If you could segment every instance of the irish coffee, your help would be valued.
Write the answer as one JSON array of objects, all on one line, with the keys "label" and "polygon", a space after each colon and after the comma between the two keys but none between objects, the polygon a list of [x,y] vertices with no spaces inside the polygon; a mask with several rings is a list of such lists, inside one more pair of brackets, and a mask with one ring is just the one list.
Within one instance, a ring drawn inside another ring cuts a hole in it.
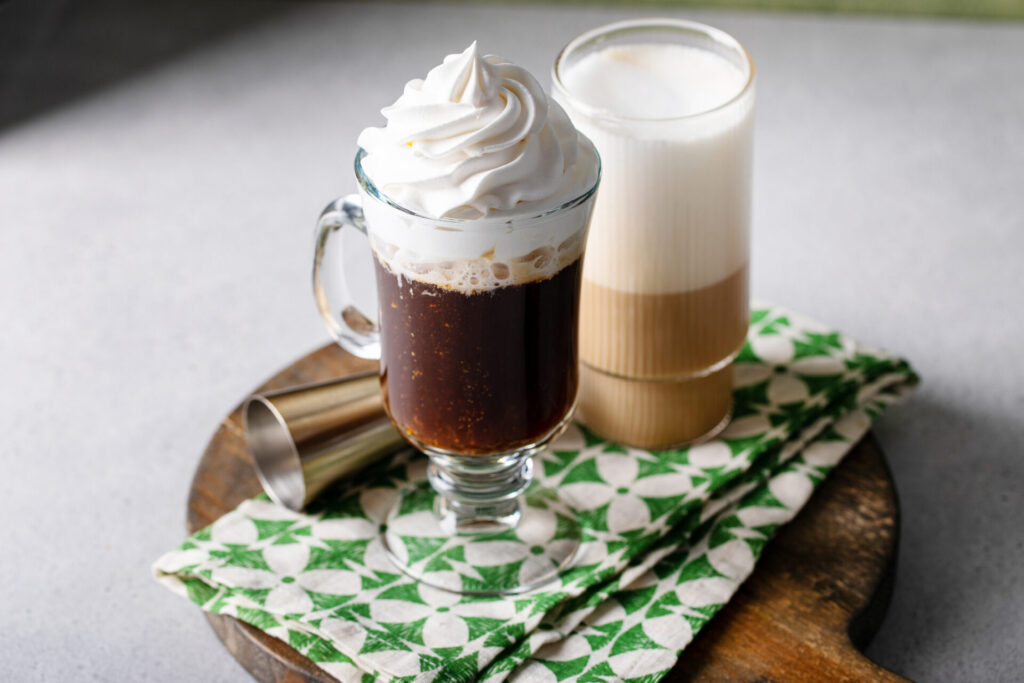
[{"label": "irish coffee", "polygon": [[467,293],[395,275],[378,258],[376,262],[382,343],[381,378],[387,411],[409,440],[421,446],[466,455],[509,451],[543,441],[569,415],[577,394],[577,320],[581,267],[578,259],[548,278]]},{"label": "irish coffee", "polygon": [[564,50],[555,67],[555,95],[577,127],[593,140],[603,159],[604,181],[595,208],[587,250],[581,309],[581,393],[577,415],[586,425],[606,437],[649,448],[677,445],[704,437],[725,425],[731,403],[730,362],[743,344],[748,324],[749,227],[753,122],[753,67],[741,46],[721,31],[688,22],[639,20],[612,25],[579,37]]},{"label": "irish coffee", "polygon": [[[380,359],[382,396],[391,420],[409,442],[429,455],[428,482],[438,497],[424,516],[422,484],[405,490],[383,520],[381,544],[394,563],[414,579],[449,591],[487,594],[518,593],[550,581],[573,560],[582,535],[571,511],[554,493],[537,484],[525,495],[532,479],[531,457],[556,436],[571,417],[579,385],[578,318],[584,244],[601,169],[596,149],[526,70],[497,56],[481,54],[475,42],[460,53],[449,54],[423,78],[407,82],[400,98],[382,110],[387,125],[363,129],[354,166],[360,194],[335,201],[321,214],[313,272],[316,297],[327,326],[343,346],[358,356]],[[378,307],[377,325],[358,309],[344,277],[329,289],[323,286],[332,271],[327,263],[344,263],[342,242],[330,236],[345,227],[365,233],[373,253]],[[428,539],[443,557],[474,553],[474,563],[494,565],[544,546],[545,553],[499,583],[465,585],[464,576],[423,560],[421,539]],[[474,543],[472,551],[463,548],[481,535],[509,531],[498,552]],[[559,535],[552,541],[549,523],[557,515]]]}]

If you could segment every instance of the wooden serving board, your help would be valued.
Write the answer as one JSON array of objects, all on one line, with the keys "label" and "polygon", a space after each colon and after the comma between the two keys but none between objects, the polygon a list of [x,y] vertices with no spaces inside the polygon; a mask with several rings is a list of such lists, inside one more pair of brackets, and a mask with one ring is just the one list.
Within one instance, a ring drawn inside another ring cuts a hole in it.
[{"label": "wooden serving board", "polygon": [[[666,681],[801,681],[906,680],[868,661],[860,652],[880,625],[891,593],[898,538],[899,513],[895,489],[885,459],[870,433],[853,449],[816,492],[805,509],[770,542],[751,577],[691,643]],[[197,467],[188,500],[187,532],[198,531],[261,490],[246,447],[240,412],[238,407],[222,421]],[[283,642],[233,618],[206,613],[206,617],[231,654],[259,681],[281,683],[319,682],[336,680]],[[357,359],[331,343],[282,370],[257,390],[264,391],[333,378],[376,367],[374,362]]]}]

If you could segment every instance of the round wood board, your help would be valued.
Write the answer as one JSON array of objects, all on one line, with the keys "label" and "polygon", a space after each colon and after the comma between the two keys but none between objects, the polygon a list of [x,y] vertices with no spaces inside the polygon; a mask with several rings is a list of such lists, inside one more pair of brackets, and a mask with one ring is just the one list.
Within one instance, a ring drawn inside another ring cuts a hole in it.
[{"label": "round wood board", "polygon": [[[880,624],[891,594],[898,539],[899,513],[895,489],[884,456],[870,434],[853,449],[816,492],[804,510],[770,542],[752,575],[687,648],[666,681],[715,680],[745,681],[904,680],[872,663],[856,649],[865,646]],[[239,407],[223,420],[198,465],[188,497],[187,532],[199,530],[261,491],[246,446]],[[206,617],[231,654],[259,681],[285,683],[336,681],[287,644],[233,618],[206,613]],[[375,362],[357,359],[331,343],[282,370],[257,390],[264,391],[329,379],[377,367]]]}]

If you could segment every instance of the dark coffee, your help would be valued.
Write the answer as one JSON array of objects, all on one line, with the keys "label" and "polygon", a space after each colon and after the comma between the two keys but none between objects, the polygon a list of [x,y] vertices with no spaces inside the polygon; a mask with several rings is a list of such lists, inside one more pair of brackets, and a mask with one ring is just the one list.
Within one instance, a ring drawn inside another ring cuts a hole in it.
[{"label": "dark coffee", "polygon": [[578,259],[549,278],[469,294],[397,276],[376,259],[382,347],[381,370],[385,404],[400,432],[418,443],[459,454],[491,454],[526,446],[543,438],[565,418],[575,399],[578,381],[577,359],[578,307],[582,269]]}]

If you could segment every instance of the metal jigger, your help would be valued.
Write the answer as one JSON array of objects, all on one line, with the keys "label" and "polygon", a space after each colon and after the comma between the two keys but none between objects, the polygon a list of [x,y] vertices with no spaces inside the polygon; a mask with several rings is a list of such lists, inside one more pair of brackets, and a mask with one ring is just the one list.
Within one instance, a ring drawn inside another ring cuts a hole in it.
[{"label": "metal jigger", "polygon": [[384,413],[377,372],[370,372],[346,378],[251,396],[243,406],[244,428],[258,477],[265,491],[275,502],[295,511],[299,511],[329,484],[341,477],[350,474],[399,450],[407,445]]}]

